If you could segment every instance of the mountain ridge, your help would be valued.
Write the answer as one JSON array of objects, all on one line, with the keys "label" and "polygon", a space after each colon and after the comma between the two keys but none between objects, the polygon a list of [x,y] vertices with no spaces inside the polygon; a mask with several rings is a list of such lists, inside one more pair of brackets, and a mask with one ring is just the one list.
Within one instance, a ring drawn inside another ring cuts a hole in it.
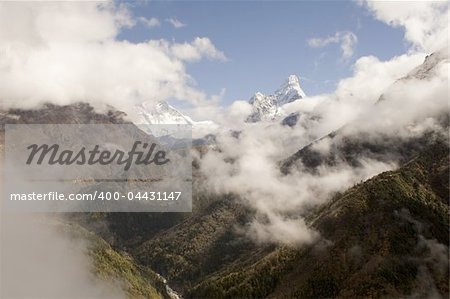
[{"label": "mountain ridge", "polygon": [[[375,134],[370,138],[366,135],[369,133],[359,127],[366,122],[363,120],[358,120],[347,124],[301,148],[296,152],[287,158],[280,162],[281,169],[282,173],[287,174],[293,169],[305,167],[310,170],[316,169],[322,165],[332,165],[341,162],[354,166],[358,165],[358,158],[362,155],[369,158],[384,161],[397,157],[399,161],[411,159],[411,156],[422,150],[435,136],[437,132],[433,132],[434,128],[424,132],[418,136],[402,137],[383,130],[379,131],[375,130]],[[434,75],[437,69],[441,64],[448,63],[449,60],[447,51],[443,50],[429,55],[425,58],[424,62],[413,69],[405,76],[397,80],[389,87],[387,91],[392,88],[409,80],[427,80]],[[440,113],[429,116],[433,118],[438,126],[444,131],[449,127],[449,111],[441,111]],[[386,105],[391,99],[387,99],[384,92],[374,105],[374,110]],[[323,147],[331,149],[326,153],[315,149]]]},{"label": "mountain ridge", "polygon": [[[256,244],[236,228],[247,226],[256,213],[236,194],[218,194],[201,188],[200,176],[194,176],[193,213],[167,213],[163,214],[141,213],[91,213],[72,215],[71,219],[106,240],[109,245],[94,251],[96,258],[107,258],[107,263],[100,263],[99,267],[105,267],[111,275],[120,270],[110,264],[124,264],[133,271],[132,280],[139,281],[138,288],[152,277],[145,277],[140,267],[161,273],[185,296],[195,298],[278,298],[295,297],[299,298],[424,297],[431,294],[444,297],[448,295],[448,270],[441,265],[448,265],[449,217],[449,158],[448,134],[432,131],[404,143],[388,134],[374,141],[361,134],[352,140],[340,129],[322,138],[333,145],[330,154],[317,157],[311,154],[311,145],[300,149],[291,162],[287,170],[301,163],[313,169],[325,165],[333,164],[338,160],[357,167],[358,157],[365,155],[378,160],[389,159],[393,152],[401,162],[398,169],[381,173],[342,192],[337,193],[325,203],[311,210],[305,220],[310,226],[320,232],[321,238],[313,244],[300,247],[274,244]],[[90,104],[78,104],[61,107],[49,105],[37,111],[16,110],[0,113],[0,123],[61,123],[123,123],[121,113],[111,111],[104,115],[94,112]],[[444,111],[438,120],[448,132],[448,111]],[[115,254],[123,251],[131,255],[132,260]],[[155,288],[162,296],[165,289]],[[425,75],[434,68],[426,68]]]},{"label": "mountain ridge", "polygon": [[300,85],[300,80],[298,76],[294,75],[290,75],[287,79],[273,94],[267,95],[260,92],[256,92],[249,101],[249,104],[252,105],[252,111],[245,121],[251,123],[262,121],[272,121],[280,118],[285,115],[281,107],[284,105],[305,98],[306,96]]}]

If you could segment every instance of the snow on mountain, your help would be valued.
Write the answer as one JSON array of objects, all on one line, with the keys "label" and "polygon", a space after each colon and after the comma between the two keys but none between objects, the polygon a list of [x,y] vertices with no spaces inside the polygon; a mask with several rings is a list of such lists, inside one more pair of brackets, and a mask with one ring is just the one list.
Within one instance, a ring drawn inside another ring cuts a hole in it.
[{"label": "snow on mountain", "polygon": [[267,96],[259,92],[258,92],[248,101],[252,106],[252,112],[247,119],[247,123],[248,122],[269,121],[275,119],[278,114],[278,105],[276,104],[274,96],[271,95]]},{"label": "snow on mountain", "polygon": [[248,117],[246,121],[249,122],[270,121],[278,119],[285,115],[281,107],[286,104],[303,98],[306,96],[300,86],[300,82],[298,76],[292,74],[275,92],[274,94],[268,95],[258,92],[248,101],[253,106],[252,113]]},{"label": "snow on mountain", "polygon": [[191,125],[193,129],[192,134],[193,138],[202,137],[211,131],[217,128],[217,124],[212,121],[207,120],[205,121],[195,121],[188,116],[182,113],[170,105],[165,101],[160,101],[155,104],[152,102],[145,102],[140,105],[135,107],[137,111],[137,117],[136,124],[150,124],[163,125],[167,124],[170,125],[174,124],[181,125]]},{"label": "snow on mountain", "polygon": [[435,74],[436,66],[440,64],[448,64],[450,59],[449,56],[449,51],[448,47],[447,47],[426,56],[425,61],[414,69],[404,78],[402,80],[408,79],[414,77],[422,80],[431,77]]},{"label": "snow on mountain", "polygon": [[[305,97],[305,94],[300,86],[299,78],[295,75],[291,75],[273,94],[268,95],[258,92],[248,101],[253,107],[252,113],[247,117],[247,122],[270,121],[286,116],[282,109],[282,106]],[[189,116],[185,115],[164,101],[160,101],[155,104],[152,102],[145,102],[136,107],[138,118],[136,123],[153,124],[184,124],[191,125],[197,129],[216,127],[218,125],[211,121],[194,121]]]},{"label": "snow on mountain", "polygon": [[300,84],[299,77],[295,75],[290,75],[283,85],[275,92],[276,103],[277,102],[279,106],[289,103],[302,98],[305,98],[306,96],[302,89],[301,90]]},{"label": "snow on mountain", "polygon": [[170,105],[164,101],[159,101],[156,105],[151,102],[145,102],[135,108],[138,110],[139,122],[149,124],[184,124],[193,125],[195,122],[189,117],[183,114]]}]

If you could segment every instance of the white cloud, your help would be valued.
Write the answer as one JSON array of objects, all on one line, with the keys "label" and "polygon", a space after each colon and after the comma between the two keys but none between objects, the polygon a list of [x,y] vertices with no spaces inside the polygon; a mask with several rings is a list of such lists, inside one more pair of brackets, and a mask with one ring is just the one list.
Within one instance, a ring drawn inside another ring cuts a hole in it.
[{"label": "white cloud", "polygon": [[[259,242],[298,244],[313,242],[318,234],[310,229],[302,217],[310,207],[326,202],[332,195],[381,172],[397,167],[398,157],[386,157],[389,162],[370,159],[363,154],[359,156],[360,167],[355,167],[343,162],[338,162],[334,165],[320,167],[313,173],[301,168],[288,175],[281,175],[279,163],[306,145],[348,124],[342,130],[345,139],[359,133],[370,141],[392,133],[395,138],[408,138],[420,134],[426,129],[433,128],[440,129],[435,120],[435,116],[448,111],[448,56],[433,72],[427,67],[430,77],[425,80],[416,80],[410,75],[408,80],[399,80],[423,62],[427,52],[408,52],[384,61],[374,56],[360,57],[352,67],[352,75],[339,81],[336,90],[331,94],[324,94],[294,102],[283,107],[287,113],[299,112],[299,123],[292,128],[275,123],[243,123],[251,108],[248,103],[240,101],[214,114],[214,120],[223,125],[213,132],[217,137],[220,151],[209,150],[200,160],[200,169],[205,174],[207,191],[223,194],[236,193],[256,214],[249,225],[243,228],[244,233]],[[349,32],[339,32],[330,37],[310,40],[309,44],[314,47],[324,47],[333,43],[340,45],[343,58],[352,56],[358,39]],[[324,153],[333,148],[335,144],[325,143],[314,146],[314,150]],[[385,99],[376,105],[382,93]],[[229,131],[240,132],[238,138]],[[432,29],[439,26],[429,24]]]},{"label": "white cloud", "polygon": [[179,20],[176,18],[173,17],[171,18],[166,19],[166,22],[170,23],[173,27],[178,29],[179,28],[185,27],[188,25],[184,23],[183,23]]},{"label": "white cloud", "polygon": [[121,29],[135,25],[135,21],[126,7],[107,2],[6,2],[2,2],[0,6],[0,85],[1,92],[0,99],[2,108],[16,107],[31,108],[46,102],[52,102],[56,104],[68,104],[79,101],[87,101],[98,108],[108,104],[128,112],[129,108],[142,101],[155,101],[175,98],[195,104],[204,104],[209,101],[208,96],[194,87],[194,82],[186,70],[186,63],[199,61],[203,58],[225,60],[225,55],[217,49],[208,38],[196,38],[191,42],[180,44],[172,41],[156,40],[135,43],[117,40]]},{"label": "white cloud", "polygon": [[217,49],[208,38],[204,38],[197,37],[192,43],[176,44],[171,47],[173,55],[179,59],[187,61],[199,61],[202,57],[206,57],[210,59],[226,61],[226,57],[225,54]]},{"label": "white cloud", "polygon": [[[258,242],[302,244],[314,241],[317,236],[304,222],[301,216],[307,208],[324,202],[334,194],[376,174],[396,167],[399,157],[384,157],[391,160],[385,162],[371,159],[363,155],[359,156],[360,168],[338,162],[334,165],[320,167],[313,174],[302,168],[285,176],[279,173],[279,163],[303,147],[339,128],[344,139],[355,134],[371,140],[391,136],[405,139],[422,134],[428,129],[443,130],[436,121],[437,117],[448,111],[448,47],[428,58],[427,66],[417,73],[422,77],[427,72],[428,78],[420,80],[415,78],[413,69],[424,61],[426,53],[411,51],[385,61],[373,56],[361,57],[354,63],[352,76],[339,81],[335,92],[297,101],[283,107],[287,113],[299,112],[300,117],[297,125],[293,128],[282,126],[278,123],[263,123],[247,124],[242,121],[249,108],[247,104],[239,102],[223,113],[223,118],[217,118],[226,124],[226,128],[216,133],[220,151],[209,151],[201,160],[201,170],[206,174],[209,191],[220,193],[236,193],[256,212],[256,216],[245,229],[245,233]],[[344,40],[339,34],[328,38],[310,40],[311,46],[321,47]],[[326,142],[312,147],[323,154],[333,148],[332,144]],[[239,139],[229,133],[230,128],[240,132]],[[442,61],[432,69],[432,61]],[[383,100],[377,103],[382,93]],[[342,49],[344,55],[350,51]],[[408,79],[398,80],[404,76]]]},{"label": "white cloud", "polygon": [[358,41],[357,37],[354,33],[347,31],[343,32],[336,32],[334,36],[330,36],[325,38],[312,38],[308,40],[308,46],[315,48],[322,48],[330,44],[339,44],[341,48],[342,58],[344,59],[348,59],[353,56],[355,47]]},{"label": "white cloud", "polygon": [[[382,161],[371,158],[363,153],[357,156],[360,165],[356,167],[338,159],[331,165],[322,165],[313,173],[301,166],[287,175],[280,174],[280,163],[303,147],[335,130],[342,129],[334,142],[355,136],[363,136],[368,142],[389,136],[405,139],[422,134],[426,130],[432,128],[438,131],[442,129],[436,122],[436,117],[448,111],[448,56],[443,52],[432,57],[443,60],[431,70],[430,61],[425,68],[429,77],[422,80],[414,78],[411,70],[422,63],[425,55],[420,53],[402,55],[385,62],[371,56],[359,58],[354,66],[352,76],[340,81],[335,93],[304,99],[285,108],[291,112],[299,112],[300,117],[297,125],[293,128],[274,123],[256,123],[248,124],[243,122],[250,109],[249,104],[239,101],[221,114],[227,125],[215,132],[220,151],[209,150],[200,160],[200,169],[205,174],[207,190],[221,194],[238,194],[244,203],[256,212],[256,216],[242,231],[257,242],[280,243],[298,245],[316,241],[318,236],[305,222],[303,217],[310,207],[326,202],[334,193],[342,191],[381,172],[397,168],[398,157],[387,157]],[[337,144],[327,141],[314,145],[312,149],[325,154]],[[385,100],[376,103],[382,93]],[[238,131],[240,135],[230,134],[230,130]],[[397,80],[403,77],[408,79]]]},{"label": "white cloud", "polygon": [[365,0],[358,3],[363,4],[373,13],[374,17],[394,27],[403,27],[405,31],[405,39],[413,44],[415,49],[430,52],[438,50],[448,43],[448,25],[449,1],[371,1]]},{"label": "white cloud", "polygon": [[[300,122],[294,129],[276,124],[244,124],[243,120],[250,108],[246,102],[237,102],[227,111],[213,102],[203,93],[192,86],[193,80],[186,71],[186,63],[198,61],[203,58],[225,60],[226,56],[207,38],[196,38],[188,43],[177,43],[164,40],[155,40],[139,43],[132,43],[115,39],[121,29],[135,24],[126,9],[109,4],[41,2],[37,4],[25,3],[0,3],[0,84],[2,104],[7,106],[28,107],[47,101],[63,104],[75,101],[88,101],[93,104],[106,103],[125,110],[138,101],[161,100],[173,97],[185,99],[200,106],[201,114],[225,125],[217,135],[221,148],[220,152],[209,151],[201,161],[201,168],[207,176],[210,189],[219,192],[236,192],[263,217],[253,222],[248,233],[262,241],[305,243],[313,240],[314,235],[300,218],[289,218],[293,214],[300,215],[305,205],[312,205],[325,201],[334,192],[342,190],[363,179],[395,166],[374,161],[363,161],[361,168],[356,169],[343,165],[321,169],[315,174],[301,172],[287,176],[280,176],[278,162],[314,140],[351,121],[359,121],[359,125],[353,127],[371,132],[381,128],[388,133],[422,116],[426,117],[441,111],[448,111],[448,96],[442,79],[448,79],[443,72],[439,80],[409,81],[406,85],[391,89],[387,96],[391,98],[379,105],[373,106],[380,95],[389,86],[423,60],[425,53],[408,53],[384,62],[373,56],[359,58],[353,66],[353,75],[340,81],[334,93],[306,99],[292,104],[289,111],[300,111]],[[414,14],[403,17],[401,11],[389,17],[406,26],[407,38],[419,45],[434,44],[443,31],[439,29],[440,18],[422,18]],[[322,47],[334,43],[340,44],[343,57],[351,57],[357,40],[350,32],[338,33],[332,37],[309,40],[312,47]],[[437,32],[429,36],[411,20],[426,20],[423,24]],[[239,139],[230,136],[229,128],[241,131]],[[428,121],[417,124],[427,126]],[[235,163],[229,163],[231,157]],[[326,151],[324,146],[319,150]]]},{"label": "white cloud", "polygon": [[147,27],[150,28],[159,27],[161,24],[159,20],[157,18],[153,17],[149,19],[144,17],[139,17],[138,20]]},{"label": "white cloud", "polygon": [[233,122],[236,121],[242,122],[243,121],[251,114],[252,110],[252,105],[247,102],[249,101],[235,101],[230,105],[229,109],[229,113],[232,118],[233,118]]},{"label": "white cloud", "polygon": [[[109,281],[100,280],[93,273],[92,259],[87,256],[86,252],[94,245],[79,239],[76,226],[65,226],[56,216],[47,214],[19,213],[1,213],[0,222],[2,229],[0,240],[2,245],[1,270],[2,287],[0,294],[1,298],[100,298],[123,299],[127,298],[125,291],[125,283],[118,279],[113,278]],[[10,226],[15,229],[3,229]]]}]

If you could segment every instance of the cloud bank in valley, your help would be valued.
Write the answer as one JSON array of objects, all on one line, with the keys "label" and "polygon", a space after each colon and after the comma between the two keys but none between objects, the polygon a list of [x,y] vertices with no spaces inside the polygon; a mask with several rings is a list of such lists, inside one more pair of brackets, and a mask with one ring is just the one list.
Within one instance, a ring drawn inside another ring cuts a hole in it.
[{"label": "cloud bank in valley", "polygon": [[[78,102],[88,102],[99,110],[109,105],[124,111],[143,101],[159,101],[174,97],[200,106],[209,100],[205,94],[194,87],[194,80],[186,71],[186,65],[203,59],[226,60],[226,56],[207,37],[196,37],[190,42],[180,43],[164,40],[149,40],[145,42],[135,43],[119,39],[120,32],[140,22],[149,27],[159,26],[158,19],[135,19],[125,6],[108,2],[4,2],[0,4],[0,109],[18,108],[34,109],[47,102],[62,105]],[[8,214],[2,213],[0,220],[2,249],[1,256],[2,295],[26,298],[36,297],[55,298],[125,298],[125,294],[120,285],[112,285],[98,281],[92,272],[91,262],[85,255],[87,244],[73,240],[66,234],[57,230],[39,217],[32,215]]]},{"label": "cloud bank in valley", "polygon": [[46,218],[41,215],[5,213],[0,214],[1,228],[1,284],[0,297],[5,298],[100,298],[123,299],[127,297],[120,284],[100,280],[93,274],[91,261],[85,254],[88,244],[79,239],[72,238],[66,233],[58,229],[58,222],[53,219]]},{"label": "cloud bank in valley", "polygon": [[[118,40],[119,32],[140,22],[150,28],[161,24],[157,19],[134,19],[126,7],[112,3],[80,2],[0,3],[0,68],[1,108],[34,108],[46,102],[64,104],[85,101],[99,108],[108,105],[127,111],[129,107],[144,101],[158,101],[174,97],[191,103],[199,114],[207,115],[222,125],[216,133],[221,151],[210,151],[200,159],[201,170],[207,177],[206,185],[212,192],[221,193],[231,192],[240,195],[244,202],[256,211],[256,217],[245,229],[245,233],[257,242],[300,244],[312,242],[318,238],[318,234],[307,226],[303,217],[308,208],[324,202],[333,194],[383,171],[395,168],[398,161],[383,162],[360,156],[360,167],[352,167],[344,163],[321,167],[314,173],[299,169],[288,175],[280,174],[279,162],[313,141],[351,122],[356,130],[352,134],[364,133],[369,138],[376,137],[379,132],[392,132],[407,138],[436,126],[433,117],[442,112],[448,112],[448,60],[437,67],[432,77],[425,80],[414,78],[394,83],[422,62],[425,56],[447,42],[448,26],[444,24],[449,4],[432,3],[408,4],[408,9],[395,10],[390,2],[363,2],[376,18],[391,25],[405,27],[405,39],[413,45],[406,54],[384,61],[372,56],[358,58],[353,67],[353,76],[340,81],[334,93],[306,98],[283,107],[287,113],[300,112],[299,123],[293,128],[275,123],[244,124],[250,110],[249,103],[237,101],[229,108],[219,107],[217,97],[209,97],[194,86],[194,80],[185,69],[187,65],[203,59],[226,61],[227,57],[207,37],[198,37],[189,42],[181,43],[164,40],[151,40],[139,43]],[[88,265],[80,247],[73,250],[73,242],[47,228],[33,225],[33,235],[29,229],[30,220],[18,219],[20,223],[10,222],[19,234],[4,234],[9,246],[4,248],[11,258],[4,269],[11,279],[19,277],[21,268],[40,270],[44,272],[30,272],[23,279],[31,282],[26,289],[21,287],[19,279],[6,282],[17,290],[36,293],[41,288],[48,288],[56,298],[66,294],[68,287],[81,297],[122,297],[122,290],[110,293],[104,285],[95,283],[90,279]],[[313,46],[321,47],[331,43],[341,43],[343,58],[352,57],[357,39],[350,34],[340,34],[321,40],[310,41]],[[49,262],[29,253],[26,248],[35,248],[37,253],[51,251],[56,253]],[[321,143],[315,150],[329,152],[329,144]],[[34,283],[37,276],[44,277],[50,285]],[[240,131],[239,138],[231,135],[229,130]],[[185,25],[174,21],[172,25],[179,29]],[[375,105],[384,92],[385,100]],[[71,286],[64,285],[67,280]]]},{"label": "cloud bank in valley", "polygon": [[[367,6],[375,17],[393,26],[405,26],[405,39],[412,44],[405,54],[383,61],[373,56],[360,57],[353,66],[353,75],[339,82],[334,93],[310,97],[282,106],[286,113],[299,112],[301,116],[296,126],[292,128],[276,123],[258,123],[246,124],[244,121],[251,107],[243,101],[236,102],[219,118],[227,129],[217,132],[220,151],[209,151],[201,160],[201,170],[206,174],[208,187],[218,193],[238,193],[248,205],[256,211],[257,215],[245,232],[257,242],[300,244],[311,242],[319,236],[306,225],[303,216],[309,207],[325,202],[333,194],[379,173],[398,167],[398,157],[388,157],[383,161],[363,156],[357,157],[360,166],[354,167],[342,162],[332,166],[320,166],[315,173],[301,168],[288,175],[281,174],[279,163],[303,147],[335,130],[345,127],[342,132],[346,137],[363,136],[368,141],[388,136],[406,140],[420,135],[427,130],[441,131],[437,118],[441,115],[449,112],[448,101],[448,47],[435,48],[436,45],[446,45],[446,28],[441,25],[448,11],[448,4],[421,3],[397,14],[388,3],[368,2]],[[327,154],[333,146],[325,140],[312,148],[319,152]],[[340,40],[336,37],[310,41],[313,46],[319,47]],[[424,65],[417,68],[431,51],[437,51]],[[229,132],[228,128],[240,132],[238,138]]]},{"label": "cloud bank in valley", "polygon": [[[415,61],[416,57],[397,58],[390,62],[380,62],[372,58],[363,59],[359,64],[366,62],[383,69],[383,74],[392,74],[379,82],[379,89],[364,93],[364,88],[346,89],[360,80],[367,79],[374,72],[373,67],[361,73],[357,69],[354,77],[342,81],[334,95],[313,99],[303,99],[315,103],[302,108],[302,100],[298,101],[297,107],[300,111],[300,122],[293,128],[276,123],[241,124],[238,137],[226,130],[219,132],[217,138],[220,151],[209,151],[200,159],[201,171],[205,174],[209,190],[219,193],[232,193],[240,195],[245,202],[257,212],[256,218],[249,225],[247,234],[259,242],[269,242],[295,244],[301,244],[313,241],[318,235],[306,225],[303,217],[309,208],[324,202],[337,192],[342,191],[381,172],[394,169],[399,165],[398,156],[386,157],[382,161],[368,156],[361,155],[355,158],[360,166],[355,167],[343,161],[339,162],[335,165],[321,165],[315,173],[306,168],[297,169],[286,176],[281,173],[279,163],[303,147],[335,130],[340,129],[342,139],[363,137],[365,141],[377,144],[378,140],[388,137],[404,140],[420,136],[428,130],[442,131],[437,119],[444,113],[448,113],[448,57],[446,52],[437,53],[439,62],[432,69],[427,71],[427,78],[419,78],[413,70],[407,78],[393,82],[395,77],[401,73],[396,66],[404,59],[408,60],[404,72],[411,66],[410,61]],[[325,140],[314,145],[313,150],[325,155],[329,153],[333,146],[329,141]],[[382,100],[379,96],[384,88]]]},{"label": "cloud bank in valley", "polygon": [[[226,61],[227,57],[207,37],[198,37],[189,42],[181,43],[164,40],[149,40],[138,44],[118,39],[121,30],[132,27],[139,21],[149,27],[159,26],[159,19],[134,19],[125,6],[108,2],[102,3],[92,2],[0,3],[0,80],[2,108],[34,108],[45,102],[64,104],[85,101],[99,107],[110,105],[125,111],[143,101],[157,101],[175,98],[188,101],[194,107],[192,111],[212,119],[221,125],[216,133],[222,152],[208,152],[201,162],[202,170],[209,178],[209,187],[218,192],[236,192],[258,211],[264,221],[257,219],[251,224],[249,232],[256,240],[298,243],[314,240],[314,233],[309,230],[301,217],[293,218],[286,214],[292,211],[302,212],[304,207],[322,202],[332,194],[373,175],[396,166],[396,161],[385,163],[361,158],[361,168],[352,168],[347,165],[338,165],[333,168],[324,168],[313,174],[302,172],[286,176],[280,175],[278,162],[292,154],[300,148],[349,123],[359,120],[358,127],[367,131],[368,135],[378,129],[395,126],[400,129],[419,118],[423,121],[414,128],[433,124],[428,117],[440,110],[448,110],[442,86],[447,78],[444,67],[433,79],[420,82],[416,80],[399,83],[385,95],[392,99],[374,107],[380,96],[396,81],[422,62],[427,54],[448,42],[446,18],[449,4],[422,2],[401,10],[394,9],[395,3],[361,1],[376,18],[393,26],[400,26],[405,29],[405,38],[412,46],[406,53],[384,62],[372,56],[358,58],[353,66],[353,75],[339,82],[334,93],[307,98],[284,106],[286,113],[300,112],[300,122],[293,128],[268,123],[250,124],[243,123],[251,108],[247,102],[237,101],[228,108],[219,106],[218,96],[210,97],[195,87],[195,82],[186,69],[187,65],[203,59]],[[353,56],[357,37],[349,32],[339,32],[326,38],[310,40],[312,47],[321,47],[331,43],[340,43],[344,59]],[[241,132],[238,139],[229,135],[229,129]],[[172,26],[184,27],[173,19]],[[231,157],[236,163],[227,163]]]}]

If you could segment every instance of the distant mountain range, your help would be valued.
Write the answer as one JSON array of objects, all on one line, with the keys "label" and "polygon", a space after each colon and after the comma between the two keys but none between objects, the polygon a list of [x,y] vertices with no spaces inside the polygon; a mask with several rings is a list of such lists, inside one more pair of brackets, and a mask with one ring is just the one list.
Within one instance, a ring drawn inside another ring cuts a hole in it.
[{"label": "distant mountain range", "polygon": [[[300,86],[300,80],[298,76],[294,75],[290,75],[287,79],[273,94],[267,95],[257,91],[249,101],[252,106],[252,111],[246,119],[246,122],[273,121],[281,119],[283,117],[290,117],[285,123],[289,125],[294,124],[292,115],[286,115],[281,106],[307,97]],[[207,125],[214,125],[214,121],[195,121],[190,117],[184,114],[165,101],[159,101],[155,104],[152,102],[145,102],[140,105],[135,107],[139,118],[136,123],[157,124],[183,124],[192,125],[193,127]]]},{"label": "distant mountain range", "polygon": [[187,124],[192,125],[195,123],[190,117],[185,115],[170,105],[165,101],[160,101],[155,104],[151,102],[145,102],[140,105],[136,107],[139,117],[140,117],[139,122],[153,124]]},{"label": "distant mountain range", "polygon": [[175,108],[165,101],[160,101],[155,104],[151,102],[145,102],[140,105],[135,107],[138,115],[138,120],[134,123],[141,124],[177,124],[192,125],[193,127],[204,126],[208,126],[215,125],[213,121],[205,120],[207,121],[195,121],[190,117],[184,114]]},{"label": "distant mountain range", "polygon": [[295,75],[291,75],[272,95],[265,95],[260,92],[256,92],[249,102],[252,106],[252,113],[248,116],[247,121],[248,122],[271,121],[279,119],[283,116],[286,116],[282,108],[283,105],[305,98],[306,96],[303,90],[301,89],[299,77]]}]

